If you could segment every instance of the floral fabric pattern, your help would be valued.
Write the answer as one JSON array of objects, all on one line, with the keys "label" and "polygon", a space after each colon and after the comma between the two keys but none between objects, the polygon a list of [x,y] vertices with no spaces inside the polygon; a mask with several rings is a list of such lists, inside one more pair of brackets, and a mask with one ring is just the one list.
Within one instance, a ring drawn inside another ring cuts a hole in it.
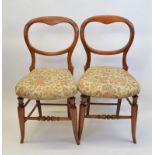
[{"label": "floral fabric pattern", "polygon": [[37,68],[39,69],[35,69],[22,79],[19,82],[16,86],[15,88],[16,92],[17,95],[24,98],[40,100],[48,100],[57,99],[66,98],[74,96],[77,92],[77,87],[76,82],[73,77],[69,70],[61,68]]},{"label": "floral fabric pattern", "polygon": [[103,98],[124,98],[136,95],[140,92],[140,87],[138,83],[135,78],[122,68],[105,66],[99,66],[95,67],[90,67],[81,78],[78,85],[78,88],[81,93],[88,96]]}]

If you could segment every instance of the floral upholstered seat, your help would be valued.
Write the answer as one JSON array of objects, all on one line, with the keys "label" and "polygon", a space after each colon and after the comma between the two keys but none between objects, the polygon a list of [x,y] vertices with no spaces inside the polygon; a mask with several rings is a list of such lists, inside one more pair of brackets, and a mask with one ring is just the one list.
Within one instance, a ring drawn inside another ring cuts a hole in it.
[{"label": "floral upholstered seat", "polygon": [[81,93],[88,96],[106,98],[125,98],[131,96],[137,95],[139,93],[140,89],[140,87],[138,83],[135,78],[128,73],[128,72],[121,68],[115,67],[107,67],[109,66],[104,67],[98,66],[100,67],[90,67],[81,78],[79,82],[78,88]]},{"label": "floral upholstered seat", "polygon": [[48,100],[57,99],[66,98],[74,96],[77,92],[77,88],[76,83],[69,70],[61,68],[60,69],[56,68],[38,68],[40,69],[35,69],[22,79],[19,82],[16,86],[16,94],[21,97],[31,99],[44,100]]}]

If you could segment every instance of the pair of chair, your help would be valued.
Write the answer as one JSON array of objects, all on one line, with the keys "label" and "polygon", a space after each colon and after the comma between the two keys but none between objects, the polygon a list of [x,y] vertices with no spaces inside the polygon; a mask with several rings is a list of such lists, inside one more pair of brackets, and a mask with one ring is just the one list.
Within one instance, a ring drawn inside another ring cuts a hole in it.
[{"label": "pair of chair", "polygon": [[[73,51],[76,45],[78,39],[79,31],[77,24],[72,20],[65,17],[61,17],[49,16],[47,17],[42,17],[33,19],[28,22],[25,27],[24,31],[24,35],[25,41],[31,54],[32,62],[30,68],[30,73],[18,82],[16,86],[16,93],[18,97],[18,112],[21,135],[21,143],[25,142],[24,141],[25,131],[25,123],[29,120],[50,121],[71,120],[73,128],[73,131],[75,138],[77,144],[80,144],[80,141],[84,123],[84,118],[113,119],[131,119],[132,133],[133,142],[136,143],[136,126],[138,105],[137,104],[138,94],[140,90],[140,87],[137,81],[128,72],[128,67],[126,61],[127,54],[130,47],[133,41],[134,37],[134,28],[131,22],[123,17],[115,16],[97,16],[91,17],[85,20],[82,24],[80,30],[80,34],[81,40],[86,52],[87,58],[86,64],[84,68],[85,72],[79,81],[78,86],[72,75],[74,68],[71,59]],[[29,40],[28,32],[30,27],[33,23],[44,23],[50,25],[55,25],[59,23],[69,23],[73,27],[74,31],[74,38],[72,44],[67,48],[63,50],[56,52],[48,52],[39,50],[32,46]],[[100,51],[93,48],[88,45],[85,39],[85,28],[89,22],[97,22],[107,24],[118,22],[126,23],[129,28],[130,32],[130,37],[128,43],[122,48],[117,50],[111,51]],[[59,55],[67,53],[68,69],[60,68],[39,68],[35,69],[35,58],[36,54],[47,56],[55,56]],[[108,55],[123,54],[122,61],[122,68],[105,66],[90,67],[91,59],[91,53],[102,55]],[[44,116],[42,112],[42,106],[48,106],[46,105],[57,106],[66,106],[68,116],[64,117]],[[97,105],[116,106],[116,115],[101,115],[89,114],[91,104],[92,105]],[[122,100],[125,97],[131,106],[131,115],[127,116],[119,114]],[[110,98],[118,100],[116,103],[97,103],[91,102],[91,97],[102,98]],[[81,95],[81,101],[79,115],[79,124],[78,122],[77,113],[77,109],[75,103],[75,97],[74,97],[78,90],[80,91]],[[25,109],[28,104],[31,100],[35,100],[36,104],[35,105],[29,114],[25,115]],[[39,100],[49,100],[64,99],[64,98],[68,99],[66,103],[43,103]],[[37,107],[38,111],[38,116],[31,116]],[[132,97],[132,102],[128,97]],[[24,101],[25,98],[28,101]]]}]

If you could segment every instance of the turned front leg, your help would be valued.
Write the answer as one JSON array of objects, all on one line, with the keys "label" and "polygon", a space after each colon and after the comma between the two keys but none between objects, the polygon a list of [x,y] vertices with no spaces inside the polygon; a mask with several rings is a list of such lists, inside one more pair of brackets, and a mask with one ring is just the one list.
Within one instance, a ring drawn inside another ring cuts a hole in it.
[{"label": "turned front leg", "polygon": [[81,139],[82,131],[83,131],[84,119],[87,105],[87,97],[83,95],[81,95],[81,102],[80,106],[79,119],[79,128],[78,135],[79,139]]},{"label": "turned front leg", "polygon": [[69,97],[69,109],[70,115],[72,122],[73,131],[76,142],[78,145],[80,144],[78,136],[78,131],[77,116],[77,109],[75,103],[75,97],[71,97],[70,99]]}]

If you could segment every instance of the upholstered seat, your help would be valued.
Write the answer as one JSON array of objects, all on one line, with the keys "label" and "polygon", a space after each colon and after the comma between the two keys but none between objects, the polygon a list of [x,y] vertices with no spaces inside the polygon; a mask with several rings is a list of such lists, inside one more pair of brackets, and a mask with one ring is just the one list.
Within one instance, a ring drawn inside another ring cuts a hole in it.
[{"label": "upholstered seat", "polygon": [[116,67],[102,67],[98,66],[100,67],[90,67],[81,78],[79,82],[78,88],[81,93],[88,96],[106,98],[123,98],[136,95],[139,93],[140,89],[140,87],[138,83],[135,78],[126,71],[123,69]]},{"label": "upholstered seat", "polygon": [[61,68],[60,69],[56,68],[38,68],[40,69],[35,69],[22,79],[19,82],[16,86],[16,94],[21,97],[31,99],[44,100],[48,100],[57,99],[66,98],[74,96],[77,92],[77,88],[76,83],[69,70]]}]

